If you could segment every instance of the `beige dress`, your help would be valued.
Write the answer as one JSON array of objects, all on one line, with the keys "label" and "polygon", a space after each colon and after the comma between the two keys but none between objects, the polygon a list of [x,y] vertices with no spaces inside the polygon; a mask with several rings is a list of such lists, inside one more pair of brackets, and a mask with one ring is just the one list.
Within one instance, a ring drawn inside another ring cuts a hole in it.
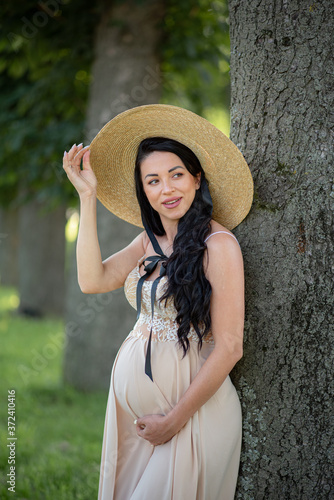
[{"label": "beige dress", "polygon": [[[228,377],[214,395],[201,407],[178,433],[167,443],[153,447],[146,439],[137,436],[134,419],[150,414],[166,414],[175,406],[187,389],[214,347],[212,335],[205,341],[199,355],[197,351],[197,337],[194,329],[189,333],[190,351],[182,360],[182,349],[177,346],[177,325],[175,320],[176,312],[170,299],[166,308],[156,300],[153,327],[151,354],[153,382],[144,372],[146,350],[151,324],[150,296],[152,281],[145,281],[142,290],[141,314],[133,329],[120,347],[113,366],[105,420],[99,486],[98,500],[232,500],[234,496],[239,465],[241,442],[241,407],[235,388]],[[131,305],[136,309],[136,288],[140,276],[138,265],[128,276],[124,285],[126,297]],[[167,277],[163,276],[158,286],[156,297],[161,297]]]}]

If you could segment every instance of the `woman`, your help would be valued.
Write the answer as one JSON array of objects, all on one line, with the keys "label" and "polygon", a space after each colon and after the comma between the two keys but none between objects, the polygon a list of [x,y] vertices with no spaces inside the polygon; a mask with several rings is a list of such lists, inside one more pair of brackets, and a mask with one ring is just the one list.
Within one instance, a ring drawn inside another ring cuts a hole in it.
[{"label": "woman", "polygon": [[[233,500],[240,458],[241,436],[241,411],[238,396],[228,374],[241,357],[244,319],[244,282],[242,254],[237,240],[229,229],[234,227],[249,213],[254,187],[248,167],[241,154],[228,138],[205,120],[190,112],[173,106],[151,105],[132,109],[119,115],[101,130],[90,147],[74,146],[64,156],[64,169],[80,195],[81,215],[77,247],[78,279],[82,291],[86,293],[106,292],[123,286],[128,300],[138,313],[136,324],[121,346],[113,366],[105,422],[98,498],[120,500]],[[111,211],[127,221],[144,226],[145,230],[127,247],[102,262],[96,231],[96,196]],[[83,171],[79,166],[83,157]]]}]

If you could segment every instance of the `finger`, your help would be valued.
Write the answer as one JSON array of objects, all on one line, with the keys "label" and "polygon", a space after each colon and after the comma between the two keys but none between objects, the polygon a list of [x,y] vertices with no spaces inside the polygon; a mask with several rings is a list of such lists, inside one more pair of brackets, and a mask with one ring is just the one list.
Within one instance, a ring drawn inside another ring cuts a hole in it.
[{"label": "finger", "polygon": [[145,426],[145,423],[142,418],[137,418],[134,422],[137,427],[141,428],[139,429],[145,428],[146,424]]},{"label": "finger", "polygon": [[63,160],[63,164],[64,168],[70,166],[69,153],[65,151],[64,153]]},{"label": "finger", "polygon": [[79,173],[80,167],[80,163],[79,166],[75,164],[71,158],[70,152],[66,152],[64,153],[63,162],[63,167],[66,172],[68,176],[71,175]]},{"label": "finger", "polygon": [[[82,143],[77,146],[75,143],[69,151],[68,156],[69,154],[69,160],[73,166],[74,163],[77,167],[78,165],[77,159],[76,161],[75,159],[76,155],[83,149],[83,143]],[[80,166],[80,161],[79,164]]]},{"label": "finger", "polygon": [[75,147],[73,153],[72,164],[74,161],[76,165],[77,163],[77,155],[79,155],[82,150],[83,146],[83,143],[82,143]]},{"label": "finger", "polygon": [[81,153],[81,152],[84,148],[83,147],[83,143],[81,143],[77,146],[76,147],[74,151],[74,158]]},{"label": "finger", "polygon": [[74,158],[78,157],[82,157],[82,156],[89,146],[85,146],[84,148],[82,143],[80,144],[79,145],[74,152]]},{"label": "finger", "polygon": [[71,162],[73,158],[76,151],[77,146],[76,145],[75,143],[70,149],[67,154],[68,156],[69,161]]},{"label": "finger", "polygon": [[70,153],[71,152],[65,152],[63,160],[64,160],[65,164],[70,165],[72,163],[72,159]]},{"label": "finger", "polygon": [[73,145],[68,155],[68,159],[69,163],[76,172],[76,173],[80,173],[80,166],[82,157],[87,147],[83,149],[83,143],[82,143],[77,146]]},{"label": "finger", "polygon": [[67,170],[72,169],[72,157],[71,152],[72,148],[67,152],[65,152],[63,160],[63,164],[64,168],[67,168]]},{"label": "finger", "polygon": [[69,159],[69,152],[68,154],[65,150],[63,160],[63,167],[68,176],[72,174],[73,170],[73,168]]},{"label": "finger", "polygon": [[134,422],[136,426],[137,433],[140,435],[145,431],[146,427],[147,426],[143,423],[141,423],[139,419],[136,419]]},{"label": "finger", "polygon": [[72,164],[75,164],[76,166],[80,166],[81,162],[82,159],[84,155],[87,151],[87,147],[88,148],[90,147],[88,146],[84,147],[83,149],[83,147],[76,153],[72,161]]},{"label": "finger", "polygon": [[[92,168],[90,162],[90,151],[89,149],[85,151],[83,155],[83,168],[88,170],[92,170]],[[89,148],[89,146],[86,147]]]}]

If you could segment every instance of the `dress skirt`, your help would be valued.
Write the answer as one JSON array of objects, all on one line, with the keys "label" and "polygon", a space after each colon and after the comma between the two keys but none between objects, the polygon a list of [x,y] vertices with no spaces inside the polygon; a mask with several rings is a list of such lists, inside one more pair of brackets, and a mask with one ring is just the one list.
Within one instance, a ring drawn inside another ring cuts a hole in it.
[{"label": "dress skirt", "polygon": [[214,395],[195,413],[178,433],[167,443],[153,447],[148,441],[137,435],[134,419],[150,414],[166,414],[175,406],[187,389],[212,350],[214,345],[204,342],[201,350],[198,354],[197,342],[190,341],[190,350],[182,360],[183,351],[174,341],[160,342],[152,342],[152,364],[153,382],[144,372],[147,339],[134,336],[131,332],[124,341],[117,354],[112,370],[105,420],[101,460],[98,500],[233,500],[235,491],[240,459],[241,439],[241,409],[238,396],[229,376]]}]

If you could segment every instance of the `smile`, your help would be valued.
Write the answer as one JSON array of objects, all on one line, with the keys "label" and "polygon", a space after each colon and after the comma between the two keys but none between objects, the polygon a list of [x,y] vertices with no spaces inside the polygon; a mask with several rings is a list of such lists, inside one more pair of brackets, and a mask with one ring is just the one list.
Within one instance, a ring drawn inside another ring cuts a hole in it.
[{"label": "smile", "polygon": [[168,208],[173,208],[179,205],[179,204],[181,200],[181,196],[180,198],[176,198],[173,200],[168,201],[163,203],[163,205],[167,207]]}]

